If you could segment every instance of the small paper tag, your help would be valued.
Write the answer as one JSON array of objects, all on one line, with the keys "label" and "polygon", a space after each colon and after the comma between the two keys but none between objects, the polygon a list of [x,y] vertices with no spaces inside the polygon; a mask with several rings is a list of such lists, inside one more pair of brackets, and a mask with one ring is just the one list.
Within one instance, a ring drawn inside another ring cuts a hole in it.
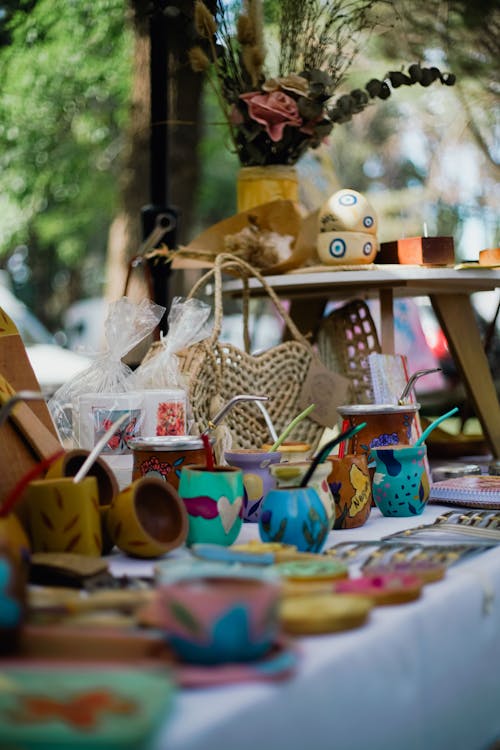
[{"label": "small paper tag", "polygon": [[298,404],[300,408],[305,408],[313,403],[317,406],[308,417],[324,427],[334,427],[337,423],[339,416],[337,412],[337,407],[346,403],[350,383],[347,378],[326,368],[318,357],[313,357],[310,366],[308,373],[303,385]]}]

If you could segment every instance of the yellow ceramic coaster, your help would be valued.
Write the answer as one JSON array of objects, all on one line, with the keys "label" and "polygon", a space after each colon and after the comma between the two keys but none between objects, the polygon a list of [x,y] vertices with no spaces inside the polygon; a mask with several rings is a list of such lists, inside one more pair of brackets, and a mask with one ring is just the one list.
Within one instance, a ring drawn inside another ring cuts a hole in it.
[{"label": "yellow ceramic coaster", "polygon": [[281,576],[288,580],[297,581],[329,581],[346,578],[348,577],[348,568],[337,560],[325,558],[318,554],[317,559],[306,558],[305,560],[296,559],[280,563],[274,566]]},{"label": "yellow ceramic coaster", "polygon": [[242,552],[252,553],[261,555],[270,553],[274,555],[276,563],[278,562],[295,559],[300,554],[296,546],[277,542],[264,542],[256,540],[250,540],[249,542],[240,544],[235,544],[231,546],[231,550]]},{"label": "yellow ceramic coaster", "polygon": [[323,594],[311,596],[301,596],[285,598],[281,605],[280,613],[283,627],[286,632],[296,635],[309,635],[343,631],[361,626],[366,620],[373,605],[372,600],[367,597],[347,595]]},{"label": "yellow ceramic coaster", "polygon": [[93,618],[118,616],[122,614],[133,616],[144,607],[149,605],[154,598],[154,591],[150,589],[108,589],[104,588],[89,592],[78,590],[73,588],[34,586],[28,589],[28,619],[32,622],[49,622],[70,621],[74,623],[78,619],[92,615]]},{"label": "yellow ceramic coaster", "polygon": [[283,582],[283,588],[282,592],[284,597],[308,596],[322,594],[332,594],[333,588],[331,581],[299,580],[291,580],[285,579]]}]

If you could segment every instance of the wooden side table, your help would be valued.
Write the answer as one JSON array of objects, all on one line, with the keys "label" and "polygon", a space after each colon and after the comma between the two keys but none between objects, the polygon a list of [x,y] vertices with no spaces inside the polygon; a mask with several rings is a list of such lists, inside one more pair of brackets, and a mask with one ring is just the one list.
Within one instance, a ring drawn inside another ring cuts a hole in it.
[{"label": "wooden side table", "polygon": [[[303,270],[265,278],[280,296],[291,300],[291,314],[298,327],[304,332],[315,330],[328,300],[339,299],[378,297],[380,304],[380,336],[382,352],[394,354],[394,326],[393,301],[395,296],[405,297],[428,296],[445,335],[452,355],[471,399],[494,457],[500,458],[500,406],[491,370],[485,353],[471,300],[471,294],[481,291],[491,291],[500,286],[500,269],[439,267],[435,268],[399,265],[360,266],[353,270]],[[225,293],[240,295],[242,286],[239,280],[224,283]],[[252,295],[259,295],[259,283],[251,278],[249,285]]]}]

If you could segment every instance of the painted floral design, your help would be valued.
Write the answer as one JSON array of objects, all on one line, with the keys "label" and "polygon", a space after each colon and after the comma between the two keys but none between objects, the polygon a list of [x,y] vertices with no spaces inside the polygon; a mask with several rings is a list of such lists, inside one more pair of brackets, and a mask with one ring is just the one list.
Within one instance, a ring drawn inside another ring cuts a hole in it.
[{"label": "painted floral design", "polygon": [[183,402],[160,402],[157,407],[156,428],[156,435],[160,436],[179,435],[183,435],[185,431],[186,416]]}]

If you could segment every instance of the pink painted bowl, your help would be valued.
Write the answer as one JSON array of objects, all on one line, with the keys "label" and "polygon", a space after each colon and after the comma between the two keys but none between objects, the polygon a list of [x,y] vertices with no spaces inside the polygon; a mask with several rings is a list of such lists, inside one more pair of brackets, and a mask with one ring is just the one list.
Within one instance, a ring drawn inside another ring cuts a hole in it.
[{"label": "pink painted bowl", "polygon": [[156,618],[158,626],[165,632],[169,645],[182,661],[200,664],[240,663],[259,659],[266,655],[278,639],[280,626],[279,611],[281,583],[275,572],[248,565],[242,569],[230,564],[207,563],[203,561],[188,563],[180,561],[159,566],[159,582],[156,604]]}]

